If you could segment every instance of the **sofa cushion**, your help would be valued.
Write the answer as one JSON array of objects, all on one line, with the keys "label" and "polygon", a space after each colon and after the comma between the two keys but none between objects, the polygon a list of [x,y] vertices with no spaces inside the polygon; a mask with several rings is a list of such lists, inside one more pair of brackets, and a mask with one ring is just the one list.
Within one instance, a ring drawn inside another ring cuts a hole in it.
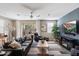
[{"label": "sofa cushion", "polygon": [[15,40],[10,44],[9,45],[10,47],[15,48],[21,48],[21,44],[15,41]]}]

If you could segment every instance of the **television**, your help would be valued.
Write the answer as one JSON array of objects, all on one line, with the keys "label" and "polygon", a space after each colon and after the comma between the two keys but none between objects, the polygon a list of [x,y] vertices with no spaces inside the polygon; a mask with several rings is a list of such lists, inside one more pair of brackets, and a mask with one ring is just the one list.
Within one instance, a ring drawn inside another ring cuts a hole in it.
[{"label": "television", "polygon": [[75,21],[69,21],[71,22],[67,22],[63,24],[64,29],[64,33],[69,34],[73,34],[77,32],[77,27],[76,23],[78,22]]}]

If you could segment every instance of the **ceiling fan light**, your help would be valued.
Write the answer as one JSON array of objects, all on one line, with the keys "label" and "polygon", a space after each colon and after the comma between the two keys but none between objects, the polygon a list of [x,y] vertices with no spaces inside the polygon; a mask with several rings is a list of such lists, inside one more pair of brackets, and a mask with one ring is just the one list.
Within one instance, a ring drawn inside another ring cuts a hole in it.
[{"label": "ceiling fan light", "polygon": [[33,18],[32,14],[30,17]]}]

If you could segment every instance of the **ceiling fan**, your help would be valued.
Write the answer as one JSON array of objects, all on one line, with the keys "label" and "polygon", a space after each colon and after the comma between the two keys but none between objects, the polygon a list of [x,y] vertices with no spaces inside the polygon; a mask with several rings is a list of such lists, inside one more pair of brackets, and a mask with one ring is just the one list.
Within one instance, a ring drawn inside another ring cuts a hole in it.
[{"label": "ceiling fan", "polygon": [[31,18],[33,18],[33,11],[29,13],[31,14],[30,17]]},{"label": "ceiling fan", "polygon": [[[31,18],[35,17],[33,16],[33,12],[34,11],[30,12],[30,18]],[[35,16],[38,17],[40,17],[40,15]]]}]

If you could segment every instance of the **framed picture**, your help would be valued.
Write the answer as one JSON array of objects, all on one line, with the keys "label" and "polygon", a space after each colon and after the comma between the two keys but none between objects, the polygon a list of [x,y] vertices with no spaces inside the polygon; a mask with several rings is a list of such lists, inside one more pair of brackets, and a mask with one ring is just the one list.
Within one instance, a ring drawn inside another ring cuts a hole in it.
[{"label": "framed picture", "polygon": [[46,24],[42,24],[41,26],[41,30],[42,32],[46,32],[47,31],[47,27]]}]

